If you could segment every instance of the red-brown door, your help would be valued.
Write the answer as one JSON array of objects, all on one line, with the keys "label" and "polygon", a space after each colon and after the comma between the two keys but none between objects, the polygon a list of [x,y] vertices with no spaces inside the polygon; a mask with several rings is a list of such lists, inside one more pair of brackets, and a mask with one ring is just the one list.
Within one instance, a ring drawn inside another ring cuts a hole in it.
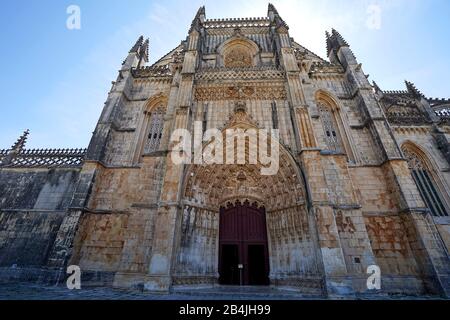
[{"label": "red-brown door", "polygon": [[220,283],[226,285],[269,285],[269,267],[267,235],[265,211],[265,207],[259,207],[255,204],[251,204],[247,201],[242,204],[238,201],[234,204],[229,204],[226,208],[222,207],[220,211],[220,226],[219,261]]}]

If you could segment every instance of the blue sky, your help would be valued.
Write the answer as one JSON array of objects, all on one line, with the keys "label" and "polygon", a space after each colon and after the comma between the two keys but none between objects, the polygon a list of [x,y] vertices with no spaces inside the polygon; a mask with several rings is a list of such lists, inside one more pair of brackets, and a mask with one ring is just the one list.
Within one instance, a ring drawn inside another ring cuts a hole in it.
[{"label": "blue sky", "polygon": [[[24,129],[31,129],[28,148],[61,147],[87,147],[108,92],[127,53],[139,35],[149,37],[151,43],[150,58],[153,62],[176,46],[185,38],[192,19],[200,5],[206,5],[207,18],[243,17],[254,17],[265,16],[267,12],[267,2],[258,0],[237,0],[218,1],[200,0],[183,1],[121,0],[15,0],[2,3],[0,26],[2,76],[0,80],[2,95],[0,102],[1,127],[0,132],[0,149],[10,147]],[[346,38],[370,79],[376,81],[382,89],[404,89],[404,79],[410,80],[429,97],[450,97],[450,40],[450,0],[273,0],[274,5],[290,27],[291,36],[298,42],[322,57],[326,56],[324,31],[334,27]],[[81,30],[66,29],[67,6],[75,4],[81,8]],[[369,27],[367,23],[369,17],[368,8],[374,5],[381,10],[379,28]]]}]

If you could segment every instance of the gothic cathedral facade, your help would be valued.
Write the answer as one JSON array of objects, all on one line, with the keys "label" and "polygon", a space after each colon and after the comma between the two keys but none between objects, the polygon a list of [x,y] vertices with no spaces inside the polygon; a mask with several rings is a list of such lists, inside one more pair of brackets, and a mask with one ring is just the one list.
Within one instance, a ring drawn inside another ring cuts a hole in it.
[{"label": "gothic cathedral facade", "polygon": [[[121,288],[140,288],[150,291],[167,292],[175,288],[194,288],[222,285],[267,285],[321,295],[349,294],[367,292],[368,267],[377,265],[381,272],[381,292],[450,295],[450,100],[428,98],[408,81],[404,91],[384,91],[369,81],[349,45],[335,29],[326,34],[328,60],[324,60],[292,39],[287,25],[273,5],[269,5],[267,18],[206,19],[204,7],[200,8],[193,21],[186,40],[153,65],[147,66],[150,42],[141,37],[129,52],[111,89],[89,146],[86,150],[25,150],[27,132],[10,149],[0,151],[0,280],[58,281],[69,264],[81,267],[84,283]],[[201,123],[202,132],[212,129],[223,131],[230,128],[279,130],[279,169],[275,175],[261,175],[260,164],[176,164],[171,160],[172,134],[177,128],[194,132],[195,123]]]}]

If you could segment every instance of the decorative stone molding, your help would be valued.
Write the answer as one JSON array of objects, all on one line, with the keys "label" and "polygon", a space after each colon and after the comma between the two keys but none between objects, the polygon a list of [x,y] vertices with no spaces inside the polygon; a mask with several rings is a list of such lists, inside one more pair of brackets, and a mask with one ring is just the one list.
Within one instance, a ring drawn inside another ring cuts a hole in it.
[{"label": "decorative stone molding", "polygon": [[270,27],[270,19],[267,17],[261,17],[259,18],[249,18],[227,19],[207,19],[203,25],[205,29],[226,28],[234,29],[236,28],[259,27]]},{"label": "decorative stone molding", "polygon": [[201,69],[199,73],[196,73],[195,80],[200,81],[225,80],[238,80],[242,81],[249,80],[281,80],[285,79],[285,72],[279,69],[272,67],[254,67],[250,68],[205,68]]},{"label": "decorative stone molding", "polygon": [[4,163],[2,162],[10,152],[10,150],[0,150],[0,167],[19,168],[78,168],[82,166],[86,155],[87,149],[33,149],[31,150],[23,150],[14,155],[9,163]]},{"label": "decorative stone molding", "polygon": [[287,100],[287,93],[284,85],[247,84],[242,85],[240,84],[235,86],[201,86],[196,88],[195,93],[195,100],[198,101],[237,100]]},{"label": "decorative stone molding", "polygon": [[166,65],[162,66],[144,67],[136,69],[132,69],[132,74],[134,78],[138,78],[159,77],[171,77],[174,75],[169,67],[169,65]]}]

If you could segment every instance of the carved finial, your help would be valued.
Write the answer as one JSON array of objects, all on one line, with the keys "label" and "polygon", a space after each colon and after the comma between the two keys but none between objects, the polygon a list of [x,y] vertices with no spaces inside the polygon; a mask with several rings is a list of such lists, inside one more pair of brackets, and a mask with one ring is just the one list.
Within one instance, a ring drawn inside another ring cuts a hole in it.
[{"label": "carved finial", "polygon": [[340,33],[333,28],[332,31],[332,33],[335,38],[335,40],[339,46],[340,47],[345,47],[343,46],[349,47],[349,45],[346,40],[342,37]]},{"label": "carved finial", "polygon": [[325,31],[326,37],[326,44],[327,52],[327,56],[329,56],[332,49],[331,35],[330,34],[328,31]]},{"label": "carved finial", "polygon": [[269,3],[268,8],[268,16],[272,22],[273,23],[274,23],[277,28],[283,28],[287,30],[289,30],[289,28],[285,21],[282,19],[277,10],[273,4]]},{"label": "carved finial", "polygon": [[234,112],[237,113],[241,112],[242,113],[246,113],[247,111],[246,103],[243,101],[237,101],[235,104]]},{"label": "carved finial", "polygon": [[373,87],[376,93],[382,92],[382,91],[375,81],[372,81],[373,85]]},{"label": "carved finial", "polygon": [[24,150],[27,139],[30,132],[28,129],[23,133],[23,134],[11,148],[12,151],[19,152],[23,150]]},{"label": "carved finial", "polygon": [[424,96],[416,87],[413,83],[405,80],[406,87],[409,93],[415,97],[416,98],[424,97]]},{"label": "carved finial", "polygon": [[130,53],[138,53],[140,48],[142,45],[144,38],[143,36],[140,36],[135,44],[131,49],[129,52]]},{"label": "carved finial", "polygon": [[333,28],[331,34],[327,32],[326,31],[327,51],[327,52],[328,57],[333,50],[337,53],[341,47],[349,47],[349,45],[343,37]]},{"label": "carved finial", "polygon": [[234,36],[238,36],[238,37],[243,35],[242,32],[241,28],[240,27],[236,27],[233,32]]},{"label": "carved finial", "polygon": [[270,17],[271,12],[275,15],[279,15],[277,10],[273,4],[271,3],[269,3],[268,8],[268,16]]},{"label": "carved finial", "polygon": [[149,60],[149,39],[146,39],[144,43],[142,45],[140,49],[140,59],[144,60],[146,62],[150,61]]},{"label": "carved finial", "polygon": [[203,6],[199,8],[193,21],[190,28],[189,33],[190,33],[194,30],[199,30],[202,23],[205,21],[206,17],[206,13],[205,6]]}]

